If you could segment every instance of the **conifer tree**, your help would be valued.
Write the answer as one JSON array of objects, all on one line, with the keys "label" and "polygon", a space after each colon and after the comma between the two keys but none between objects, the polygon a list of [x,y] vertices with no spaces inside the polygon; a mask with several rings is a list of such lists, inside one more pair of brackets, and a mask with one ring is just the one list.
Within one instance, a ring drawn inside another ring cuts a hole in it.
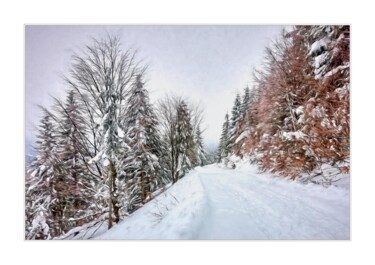
[{"label": "conifer tree", "polygon": [[222,133],[220,139],[219,145],[217,153],[217,160],[219,163],[221,162],[223,158],[227,157],[230,152],[231,144],[230,145],[230,140],[229,127],[230,129],[229,122],[229,117],[228,112],[225,116],[225,120],[222,127]]},{"label": "conifer tree", "polygon": [[127,175],[127,180],[131,182],[128,205],[128,209],[132,210],[135,204],[141,204],[146,201],[147,194],[155,190],[157,179],[157,175],[160,170],[159,158],[160,152],[160,141],[157,129],[158,123],[149,100],[148,92],[144,87],[142,80],[142,76],[138,75],[130,90],[127,103],[128,107],[125,120],[125,124],[129,127],[126,133],[127,139],[127,143],[129,149],[124,160],[123,167]]},{"label": "conifer tree", "polygon": [[242,120],[244,116],[245,116],[248,109],[249,105],[251,99],[250,90],[248,86],[247,85],[244,89],[244,93],[242,99],[242,101],[240,109],[240,116]]},{"label": "conifer tree", "polygon": [[231,141],[232,142],[231,151],[231,152],[235,154],[235,155],[242,156],[243,149],[243,145],[250,132],[249,127],[249,115],[248,110],[252,101],[254,97],[253,92],[251,93],[249,88],[247,85],[244,89],[241,106],[240,109],[240,116],[237,123],[237,130],[235,131]]},{"label": "conifer tree", "polygon": [[207,155],[203,145],[203,142],[202,133],[200,129],[200,126],[198,125],[196,130],[195,137],[196,154],[197,160],[197,165],[202,166],[204,166],[207,162]]},{"label": "conifer tree", "polygon": [[177,127],[176,131],[177,135],[176,134],[178,144],[177,147],[177,151],[179,154],[178,167],[177,169],[179,178],[185,175],[189,169],[190,169],[197,163],[197,159],[195,149],[194,135],[192,126],[191,121],[190,113],[187,105],[184,100],[181,100],[177,107]]},{"label": "conifer tree", "polygon": [[26,181],[26,214],[28,222],[26,224],[26,235],[27,239],[48,239],[61,233],[60,224],[62,216],[62,210],[55,186],[59,176],[58,171],[58,159],[56,155],[56,139],[54,126],[48,113],[45,113],[40,122],[35,149],[36,155],[28,170],[28,178]]},{"label": "conifer tree", "polygon": [[164,183],[169,182],[175,183],[188,172],[188,170],[197,165],[198,161],[195,138],[195,133],[193,127],[197,128],[200,126],[201,118],[199,111],[191,111],[199,108],[193,108],[191,103],[188,105],[187,101],[177,97],[168,97],[160,102],[158,110],[160,118],[160,127],[162,135],[162,156],[161,161],[163,170],[161,175]]},{"label": "conifer tree", "polygon": [[232,149],[232,144],[234,143],[236,135],[238,134],[239,128],[239,121],[241,118],[241,113],[242,107],[240,95],[237,92],[236,96],[232,110],[231,115],[229,132],[230,142],[230,146]]},{"label": "conifer tree", "polygon": [[57,131],[58,147],[57,152],[60,160],[62,175],[60,178],[60,194],[62,195],[63,213],[63,228],[64,232],[88,222],[95,216],[95,212],[100,213],[99,203],[95,198],[96,194],[95,190],[100,179],[92,173],[91,167],[87,163],[89,159],[89,152],[87,141],[87,130],[82,112],[82,107],[77,99],[76,93],[72,90],[69,90],[65,104],[56,99],[56,105],[57,115],[53,116],[56,123],[58,123]]}]

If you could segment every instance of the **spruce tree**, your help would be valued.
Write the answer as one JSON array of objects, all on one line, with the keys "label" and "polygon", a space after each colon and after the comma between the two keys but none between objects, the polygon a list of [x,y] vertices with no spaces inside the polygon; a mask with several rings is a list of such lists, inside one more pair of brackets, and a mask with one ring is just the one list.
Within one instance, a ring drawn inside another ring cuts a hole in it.
[{"label": "spruce tree", "polygon": [[242,156],[242,153],[241,155],[243,144],[244,142],[249,133],[248,126],[248,111],[253,95],[252,95],[248,86],[246,86],[243,93],[242,100],[240,108],[240,113],[238,121],[236,125],[236,129],[233,131],[233,135],[231,137],[231,152],[235,154],[236,155]]},{"label": "spruce tree", "polygon": [[222,133],[220,139],[219,145],[217,153],[217,162],[222,162],[222,159],[226,157],[227,157],[230,152],[231,145],[230,143],[230,139],[229,128],[230,130],[229,121],[229,117],[228,112],[225,116],[225,120],[222,127]]},{"label": "spruce tree", "polygon": [[231,115],[230,125],[229,132],[230,142],[230,146],[231,148],[233,143],[234,143],[236,135],[237,135],[239,130],[238,125],[239,127],[239,121],[241,118],[241,113],[242,107],[240,95],[237,92],[236,96],[232,110]]},{"label": "spruce tree", "polygon": [[160,170],[159,159],[161,145],[157,129],[158,123],[155,115],[149,100],[148,91],[146,90],[142,81],[142,76],[138,75],[129,92],[127,104],[128,106],[125,124],[129,127],[126,133],[127,139],[127,144],[129,148],[123,163],[123,167],[127,175],[126,180],[131,183],[128,201],[128,209],[132,210],[136,204],[141,204],[145,202],[148,194],[155,190],[157,182],[157,176]]},{"label": "spruce tree", "polygon": [[245,115],[249,106],[250,101],[251,99],[250,90],[248,86],[247,85],[244,89],[244,93],[242,99],[242,101],[240,109],[240,117],[242,120]]},{"label": "spruce tree", "polygon": [[89,159],[89,152],[87,142],[87,130],[82,113],[82,108],[74,91],[69,90],[65,104],[56,99],[57,115],[55,119],[59,124],[57,130],[58,144],[58,153],[61,163],[62,175],[60,179],[61,184],[59,192],[62,196],[62,202],[64,210],[63,214],[64,224],[63,228],[65,232],[74,227],[80,226],[92,219],[85,216],[93,216],[93,212],[101,211],[97,207],[98,203],[95,199],[96,184],[100,181],[96,176],[92,174],[87,162]]},{"label": "spruce tree", "polygon": [[45,112],[40,122],[35,149],[36,153],[36,157],[30,165],[27,176],[26,185],[26,205],[25,209],[28,222],[26,224],[26,239],[47,239],[61,234],[60,224],[62,216],[60,203],[55,186],[59,175],[58,171],[59,163],[56,154],[56,138],[54,126],[48,113]]},{"label": "spruce tree", "polygon": [[180,98],[172,97],[168,97],[159,103],[160,126],[162,134],[162,157],[161,161],[163,170],[162,173],[164,183],[167,181],[174,183],[178,181],[182,177],[193,167],[197,165],[198,161],[196,146],[195,133],[193,127],[197,128],[201,121],[199,112],[191,111],[193,108],[188,105],[186,101]]},{"label": "spruce tree", "polygon": [[197,158],[197,165],[202,166],[204,166],[206,163],[207,165],[207,155],[203,145],[203,142],[202,133],[200,129],[200,126],[198,125],[196,130],[195,137],[196,156]]},{"label": "spruce tree", "polygon": [[184,100],[181,100],[177,107],[177,128],[176,130],[177,146],[176,150],[179,155],[178,157],[177,170],[178,174],[178,178],[180,178],[186,174],[188,170],[192,168],[197,162],[197,159],[195,149],[194,134],[191,122],[191,118],[189,110]]}]

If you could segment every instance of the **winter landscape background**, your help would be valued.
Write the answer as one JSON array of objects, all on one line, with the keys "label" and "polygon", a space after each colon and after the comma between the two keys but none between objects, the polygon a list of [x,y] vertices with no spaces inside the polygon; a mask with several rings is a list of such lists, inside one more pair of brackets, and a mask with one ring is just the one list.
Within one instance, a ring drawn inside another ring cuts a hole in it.
[{"label": "winter landscape background", "polygon": [[25,198],[25,239],[350,239],[349,177],[350,165],[350,60],[349,56],[350,26],[131,26],[120,27],[28,26],[26,30],[26,147],[27,156]]}]

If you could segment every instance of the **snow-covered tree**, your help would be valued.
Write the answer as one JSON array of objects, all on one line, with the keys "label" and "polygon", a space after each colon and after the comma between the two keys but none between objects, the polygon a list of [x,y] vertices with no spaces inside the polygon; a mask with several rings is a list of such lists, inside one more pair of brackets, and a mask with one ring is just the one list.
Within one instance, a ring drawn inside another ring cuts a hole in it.
[{"label": "snow-covered tree", "polygon": [[160,130],[162,133],[161,141],[162,139],[162,153],[161,162],[163,170],[162,175],[163,182],[166,184],[171,182],[173,183],[178,180],[177,169],[179,154],[177,151],[177,126],[176,107],[180,99],[171,97],[167,97],[159,102],[158,111],[160,119]]},{"label": "snow-covered tree", "polygon": [[83,112],[88,129],[91,154],[92,158],[90,161],[94,166],[108,190],[108,194],[107,198],[108,204],[109,227],[111,227],[113,221],[118,222],[120,219],[118,190],[117,185],[119,166],[123,158],[126,147],[122,136],[127,127],[123,122],[126,111],[126,97],[129,89],[136,76],[144,71],[136,59],[136,53],[131,50],[122,50],[120,42],[118,38],[110,36],[100,40],[94,40],[92,45],[86,46],[86,50],[82,54],[73,56],[73,64],[70,71],[70,76],[66,78],[67,83],[77,94],[83,106]]},{"label": "snow-covered tree", "polygon": [[127,129],[126,133],[129,149],[124,159],[123,166],[126,176],[126,181],[130,184],[127,191],[128,197],[126,202],[128,210],[132,210],[136,204],[141,204],[145,202],[148,194],[155,190],[157,182],[157,176],[160,170],[159,159],[161,146],[159,136],[157,129],[158,123],[155,115],[149,100],[148,92],[145,88],[142,80],[142,76],[138,75],[129,92],[129,96],[127,102],[128,108],[126,113],[125,122]]},{"label": "snow-covered tree", "polygon": [[207,163],[207,155],[203,145],[203,139],[201,130],[199,125],[198,124],[195,134],[195,145],[196,151],[197,165],[202,166],[206,165]]},{"label": "snow-covered tree", "polygon": [[177,147],[177,152],[180,154],[179,157],[177,170],[179,178],[180,178],[186,174],[188,170],[192,168],[197,162],[196,152],[195,151],[194,132],[192,127],[191,120],[190,112],[187,105],[184,100],[181,100],[177,107],[177,115],[176,113],[177,120],[177,124],[176,135],[178,144]]},{"label": "snow-covered tree", "polygon": [[230,125],[229,130],[230,144],[231,148],[233,143],[234,143],[236,135],[238,134],[239,128],[239,122],[241,118],[242,114],[241,110],[242,110],[241,98],[239,94],[240,93],[237,93],[235,99],[233,107],[231,112]]},{"label": "snow-covered tree", "polygon": [[[325,162],[333,165],[340,164],[349,158],[349,36],[349,26],[299,26],[283,34],[271,47],[267,48],[263,66],[261,71],[257,71],[255,78],[256,84],[256,97],[248,107],[247,118],[249,133],[245,143],[245,152],[256,154],[255,161],[265,170],[270,170],[294,178],[303,173],[316,172]],[[348,166],[339,167],[342,171],[348,171]]]},{"label": "snow-covered tree", "polygon": [[254,91],[250,91],[249,87],[247,85],[244,89],[241,106],[240,109],[240,116],[237,123],[236,127],[237,129],[235,130],[231,140],[231,152],[235,154],[235,155],[242,156],[243,150],[243,145],[246,139],[249,136],[250,132],[250,128],[249,130],[250,124],[249,125],[250,120],[249,109],[250,105],[254,99]]},{"label": "snow-covered tree", "polygon": [[26,225],[26,239],[48,239],[54,236],[61,234],[61,228],[62,208],[55,188],[59,177],[59,162],[56,153],[56,140],[55,129],[50,116],[48,113],[45,112],[40,122],[35,149],[37,155],[29,167],[27,174],[26,185],[26,208],[25,206],[27,220]]},{"label": "snow-covered tree", "polygon": [[314,80],[308,63],[306,57],[307,50],[301,37],[296,35],[291,35],[284,33],[279,39],[274,42],[273,46],[266,49],[264,68],[258,74],[257,82],[259,93],[259,99],[256,104],[257,114],[259,123],[255,129],[256,134],[254,136],[259,140],[256,146],[257,152],[263,155],[258,157],[258,162],[261,164],[262,168],[294,177],[303,172],[312,170],[315,166],[315,162],[313,158],[310,154],[305,152],[303,148],[306,144],[307,139],[305,134],[301,131],[304,125],[302,119],[300,119],[301,109],[305,100],[309,97],[309,93],[314,90]]},{"label": "snow-covered tree", "polygon": [[240,109],[240,114],[241,118],[246,115],[247,110],[249,106],[249,104],[251,100],[251,95],[250,90],[248,86],[247,85],[244,89],[244,93],[242,99],[242,101]]},{"label": "snow-covered tree", "polygon": [[310,136],[309,151],[314,154],[319,163],[341,163],[348,160],[350,153],[350,67],[349,57],[350,31],[350,26],[302,26],[296,28],[296,34],[304,36],[308,51],[308,55],[309,61],[314,70],[315,80],[318,80],[318,85],[308,102],[304,105],[304,110],[303,117],[306,124],[304,132]]},{"label": "snow-covered tree", "polygon": [[64,185],[60,185],[59,192],[63,206],[63,228],[64,232],[88,222],[92,220],[93,216],[102,212],[100,205],[96,197],[96,192],[97,184],[101,181],[100,177],[95,174],[92,165],[88,165],[90,151],[88,147],[87,130],[82,112],[82,107],[74,90],[69,90],[65,104],[55,98],[56,115],[51,114],[57,124],[57,151],[61,167],[61,173],[60,181]]},{"label": "snow-covered tree", "polygon": [[229,117],[228,112],[225,116],[225,120],[222,127],[222,131],[218,148],[217,153],[217,162],[221,162],[223,158],[227,157],[230,152],[231,147],[230,136],[230,131],[229,133],[230,128],[229,121]]},{"label": "snow-covered tree", "polygon": [[164,172],[163,175],[165,179],[173,183],[186,174],[188,170],[197,165],[198,160],[196,153],[195,133],[193,127],[198,128],[200,125],[201,120],[199,111],[194,112],[192,104],[188,105],[187,101],[177,97],[168,97],[160,102],[158,110],[160,118],[160,127],[162,135],[162,156],[161,161]]}]

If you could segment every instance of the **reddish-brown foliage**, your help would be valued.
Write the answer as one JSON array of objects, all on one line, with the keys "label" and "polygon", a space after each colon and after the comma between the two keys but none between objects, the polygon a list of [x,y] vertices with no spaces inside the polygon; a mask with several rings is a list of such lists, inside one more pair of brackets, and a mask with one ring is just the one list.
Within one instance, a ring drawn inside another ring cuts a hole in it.
[{"label": "reddish-brown foliage", "polygon": [[[262,70],[256,73],[256,98],[247,111],[246,118],[242,122],[250,132],[244,144],[243,153],[256,154],[255,159],[262,169],[280,173],[293,178],[304,172],[309,172],[322,163],[329,163],[334,164],[349,157],[350,134],[349,117],[350,106],[349,95],[349,27],[332,26],[328,27],[316,26],[301,26],[282,36],[272,47],[267,49]],[[348,166],[340,170],[344,172],[349,171]]]}]

